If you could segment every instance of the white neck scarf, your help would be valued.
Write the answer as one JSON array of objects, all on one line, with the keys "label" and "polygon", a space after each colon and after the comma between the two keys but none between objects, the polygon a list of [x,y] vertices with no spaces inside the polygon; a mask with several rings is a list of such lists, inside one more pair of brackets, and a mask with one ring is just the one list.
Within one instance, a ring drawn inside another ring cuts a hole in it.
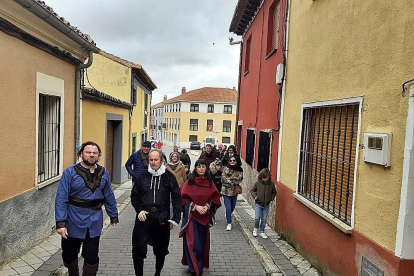
[{"label": "white neck scarf", "polygon": [[148,172],[154,176],[160,176],[165,173],[166,168],[165,168],[164,164],[160,164],[162,165],[156,170],[153,170],[149,164],[148,168]]}]

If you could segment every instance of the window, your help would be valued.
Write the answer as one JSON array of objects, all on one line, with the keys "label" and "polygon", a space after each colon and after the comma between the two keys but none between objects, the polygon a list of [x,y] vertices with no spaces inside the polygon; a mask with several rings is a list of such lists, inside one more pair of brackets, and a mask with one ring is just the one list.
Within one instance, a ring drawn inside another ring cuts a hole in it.
[{"label": "window", "polygon": [[301,135],[299,172],[298,193],[307,199],[347,224],[351,226],[351,218],[353,198],[355,163],[355,158],[358,147],[357,140],[357,136],[359,116],[359,102],[353,102],[340,105],[328,106],[310,106],[303,109],[302,131]]},{"label": "window", "polygon": [[145,93],[144,100],[144,109],[147,110],[148,108],[148,94]]},{"label": "window", "polygon": [[222,143],[229,144],[230,144],[230,137],[222,137]]},{"label": "window", "polygon": [[131,94],[131,103],[132,105],[136,105],[137,103],[137,87],[135,84],[133,87],[133,90]]},{"label": "window", "polygon": [[268,55],[272,53],[276,50],[278,49],[279,39],[280,22],[281,12],[281,1],[277,0],[275,0],[273,4],[271,6],[269,12],[268,31],[267,52]]},{"label": "window", "polygon": [[199,104],[191,104],[190,107],[190,112],[199,112]]},{"label": "window", "polygon": [[198,136],[196,135],[189,135],[189,142],[198,141]]},{"label": "window", "polygon": [[190,131],[198,131],[198,119],[190,119]]},{"label": "window", "polygon": [[269,170],[271,150],[272,134],[271,132],[261,131],[260,132],[259,143],[258,156],[257,171],[261,172],[260,171],[264,168],[268,168]]},{"label": "window", "polygon": [[181,110],[181,103],[179,103],[179,113]]},{"label": "window", "polygon": [[247,129],[246,146],[246,163],[250,165],[251,166],[253,166],[254,162],[254,156],[256,144],[256,131],[253,129]]},{"label": "window", "polygon": [[246,51],[245,56],[244,71],[245,73],[243,74],[247,74],[249,72],[250,56],[251,42],[252,36],[251,34],[246,43]]},{"label": "window", "polygon": [[223,113],[227,114],[231,114],[232,112],[232,106],[230,105],[224,105],[224,109]]},{"label": "window", "polygon": [[180,130],[180,118],[178,118],[178,130]]},{"label": "window", "polygon": [[227,120],[224,120],[223,123],[223,132],[231,132],[231,121]]},{"label": "window", "polygon": [[207,120],[207,124],[206,131],[211,132],[213,131],[213,120]]},{"label": "window", "polygon": [[137,133],[135,132],[136,133],[132,133],[132,153],[136,152],[137,138]]},{"label": "window", "polygon": [[208,113],[214,113],[214,104],[209,104],[208,107]]},{"label": "window", "polygon": [[38,132],[38,173],[37,182],[40,184],[60,174],[60,164],[61,150],[60,146],[61,132],[61,97],[43,94],[39,94]]}]

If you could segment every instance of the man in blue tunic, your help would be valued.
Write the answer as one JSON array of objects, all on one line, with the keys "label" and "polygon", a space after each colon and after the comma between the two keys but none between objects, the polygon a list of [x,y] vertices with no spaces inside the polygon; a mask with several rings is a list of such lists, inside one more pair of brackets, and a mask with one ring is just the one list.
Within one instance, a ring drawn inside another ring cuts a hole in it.
[{"label": "man in blue tunic", "polygon": [[59,184],[55,202],[55,208],[56,230],[62,237],[62,256],[64,264],[68,269],[70,276],[79,276],[78,260],[81,244],[83,244],[82,251],[82,256],[84,259],[83,276],[95,276],[98,270],[99,258],[98,254],[99,248],[99,241],[103,225],[103,212],[101,208],[103,204],[113,227],[118,223],[118,212],[109,174],[105,168],[97,164],[101,155],[101,150],[96,143],[89,141],[82,144],[78,152],[81,162],[65,169]]},{"label": "man in blue tunic", "polygon": [[148,141],[144,141],[142,144],[141,149],[133,153],[132,154],[129,158],[125,164],[125,167],[128,172],[132,177],[133,184],[134,183],[136,183],[137,179],[138,176],[143,172],[147,171],[148,167],[148,155],[151,148],[151,143]]}]

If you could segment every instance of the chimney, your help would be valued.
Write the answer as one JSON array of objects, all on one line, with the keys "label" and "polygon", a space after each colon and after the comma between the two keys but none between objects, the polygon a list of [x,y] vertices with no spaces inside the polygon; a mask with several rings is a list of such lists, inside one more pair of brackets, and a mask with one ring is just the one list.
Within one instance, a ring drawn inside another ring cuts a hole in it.
[{"label": "chimney", "polygon": [[233,87],[233,90],[236,90],[236,87]]},{"label": "chimney", "polygon": [[182,87],[182,94],[185,94],[186,92],[186,88],[184,87]]},{"label": "chimney", "polygon": [[164,95],[164,100],[162,101],[167,101],[167,95]]}]

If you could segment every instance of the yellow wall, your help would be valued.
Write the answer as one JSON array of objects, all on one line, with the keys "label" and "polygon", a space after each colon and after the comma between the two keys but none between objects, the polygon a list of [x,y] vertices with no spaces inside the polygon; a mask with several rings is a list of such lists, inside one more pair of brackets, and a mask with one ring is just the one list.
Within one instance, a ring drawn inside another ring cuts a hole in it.
[{"label": "yellow wall", "polygon": [[[187,112],[168,112],[164,114],[164,118],[180,118],[180,129],[178,130],[169,127],[167,122],[168,131],[166,132],[171,133],[176,133],[180,135],[180,142],[189,142],[189,135],[198,135],[198,142],[203,142],[206,136],[216,136],[216,138],[221,144],[222,140],[222,137],[230,137],[230,144],[234,144],[235,122],[236,118],[235,114],[227,114],[209,113]],[[232,123],[231,132],[223,132],[223,120],[230,120]],[[198,119],[198,131],[190,131],[190,119]],[[210,132],[206,131],[207,125],[207,120],[213,120],[213,132],[216,128],[219,132],[219,133]]]},{"label": "yellow wall", "polygon": [[64,80],[64,127],[63,169],[73,164],[75,159],[74,126],[74,92],[75,66],[59,59],[20,40],[0,32],[0,53],[8,53],[1,55],[0,75],[2,80],[0,84],[0,152],[3,157],[0,161],[0,202],[35,188],[36,132],[36,76],[38,72]]},{"label": "yellow wall", "polygon": [[129,111],[127,109],[101,104],[100,103],[88,100],[84,100],[82,104],[83,108],[82,142],[89,141],[93,141],[97,143],[100,147],[102,151],[102,156],[99,164],[105,166],[106,142],[106,136],[105,132],[106,128],[106,117],[108,113],[113,114],[118,114],[123,116],[123,124],[122,128],[123,130],[122,161],[122,167],[129,157],[128,151],[129,135],[129,124],[128,115]]},{"label": "yellow wall", "polygon": [[[93,87],[100,91],[110,95],[128,103],[131,101],[130,95],[131,91],[131,70],[130,68],[103,56],[98,54],[94,54],[93,58],[93,62],[90,68],[87,69],[89,80]],[[85,86],[91,87],[88,82],[85,73]]]},{"label": "yellow wall", "polygon": [[[139,87],[137,87],[137,104],[138,105],[134,106],[132,121],[132,132],[137,132],[137,149],[141,148],[140,147],[141,138],[141,131],[143,131],[147,132],[147,136],[149,141],[150,139],[150,135],[149,131],[150,127],[150,113],[151,101],[151,97],[152,96],[148,95],[148,102],[147,109],[148,113],[147,120],[147,126],[148,127],[144,128],[144,121],[145,99],[145,94],[144,90]],[[131,150],[132,148],[132,141],[131,143]]]},{"label": "yellow wall", "polygon": [[296,191],[297,178],[296,170],[298,163],[299,130],[302,103],[359,96],[364,96],[361,124],[360,143],[363,143],[363,132],[393,132],[391,152],[391,169],[362,162],[362,150],[359,150],[355,191],[355,229],[393,252],[395,246],[396,228],[399,211],[403,153],[407,112],[407,97],[401,97],[401,83],[413,77],[414,51],[412,40],[408,34],[414,33],[414,1],[379,1],[375,0],[357,1],[308,1],[292,0],[289,34],[289,49],[287,71],[287,82],[285,98],[280,177],[282,183]]}]

